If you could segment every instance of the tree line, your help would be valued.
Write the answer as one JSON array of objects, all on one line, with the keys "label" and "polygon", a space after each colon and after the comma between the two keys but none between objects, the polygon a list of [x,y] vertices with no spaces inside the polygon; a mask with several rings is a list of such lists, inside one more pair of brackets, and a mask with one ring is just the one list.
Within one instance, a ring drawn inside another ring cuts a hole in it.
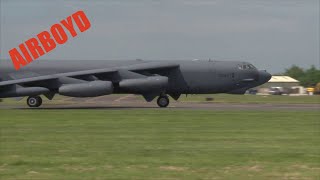
[{"label": "tree line", "polygon": [[286,69],[284,73],[281,75],[289,76],[300,81],[300,85],[307,87],[317,86],[315,85],[320,82],[320,69],[318,69],[313,65],[308,69],[304,69],[296,65],[292,65],[290,68]]}]

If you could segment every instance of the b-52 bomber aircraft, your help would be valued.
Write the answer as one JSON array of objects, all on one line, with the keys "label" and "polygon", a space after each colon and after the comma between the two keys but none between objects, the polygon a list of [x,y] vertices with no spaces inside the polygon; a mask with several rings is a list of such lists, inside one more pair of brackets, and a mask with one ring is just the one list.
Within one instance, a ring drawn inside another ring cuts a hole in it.
[{"label": "b-52 bomber aircraft", "polygon": [[28,96],[27,103],[29,107],[39,107],[42,103],[41,94],[50,100],[57,94],[72,97],[94,97],[112,94],[141,94],[146,101],[150,102],[158,96],[157,103],[159,107],[167,107],[169,104],[169,96],[176,100],[183,94],[211,94],[216,93],[243,94],[249,89],[270,81],[271,75],[263,70],[258,70],[251,64],[246,62],[224,61],[207,61],[201,60],[185,61],[167,61],[123,60],[113,61],[79,60],[68,61],[60,60],[53,61],[47,60],[38,60],[16,71],[10,61],[1,61],[0,66],[0,98],[17,97],[23,97]]}]

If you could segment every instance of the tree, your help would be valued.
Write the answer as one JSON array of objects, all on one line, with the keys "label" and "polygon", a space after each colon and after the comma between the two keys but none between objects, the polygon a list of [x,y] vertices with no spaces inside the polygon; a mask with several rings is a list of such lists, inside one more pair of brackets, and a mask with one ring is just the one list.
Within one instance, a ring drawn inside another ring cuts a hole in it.
[{"label": "tree", "polygon": [[311,68],[306,70],[305,73],[305,75],[300,79],[301,83],[301,85],[306,86],[315,86],[319,81],[320,83],[320,70],[316,69],[315,65],[314,67],[313,65]]},{"label": "tree", "polygon": [[287,68],[284,74],[284,75],[289,76],[295,79],[299,79],[298,80],[304,76],[305,76],[305,74],[304,69],[299,67],[296,65],[292,65],[288,70]]},{"label": "tree", "polygon": [[293,78],[299,80],[301,85],[306,87],[309,86],[314,86],[318,83],[320,82],[320,70],[315,67],[314,65],[309,69],[305,70],[302,68],[295,65],[293,65],[293,66],[286,70],[284,74]]}]

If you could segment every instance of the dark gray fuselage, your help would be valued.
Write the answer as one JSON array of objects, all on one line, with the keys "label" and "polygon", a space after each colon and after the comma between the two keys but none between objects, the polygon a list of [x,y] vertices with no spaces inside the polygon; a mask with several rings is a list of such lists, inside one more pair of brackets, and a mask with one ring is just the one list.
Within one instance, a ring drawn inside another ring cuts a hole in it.
[{"label": "dark gray fuselage", "polygon": [[[179,68],[177,70],[165,71],[159,71],[158,74],[169,77],[169,83],[166,92],[168,93],[185,94],[196,94],[219,93],[226,93],[243,94],[244,91],[248,89],[262,84],[266,82],[270,79],[270,75],[263,71],[259,71],[256,69],[239,69],[239,66],[249,63],[244,62],[228,61],[208,61],[200,60],[192,61],[182,60],[168,61],[161,60],[160,62],[167,62],[179,64]],[[37,60],[22,68],[18,72],[14,69],[11,61],[1,61],[0,66],[0,71],[1,81],[4,81],[14,79],[19,79],[31,77],[61,73],[95,69],[121,67],[150,62],[151,61],[133,60],[104,60],[106,61],[98,60],[72,60],[67,61],[59,60]],[[116,88],[114,93],[131,93]]]}]

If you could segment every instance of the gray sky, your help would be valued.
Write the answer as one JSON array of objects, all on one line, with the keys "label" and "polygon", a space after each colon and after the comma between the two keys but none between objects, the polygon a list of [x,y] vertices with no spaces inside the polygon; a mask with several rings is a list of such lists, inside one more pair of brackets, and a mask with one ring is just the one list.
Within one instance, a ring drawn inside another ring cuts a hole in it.
[{"label": "gray sky", "polygon": [[1,39],[0,59],[9,59],[8,51],[28,39],[45,30],[49,30],[51,26],[77,11],[82,9],[90,19],[92,25],[90,29],[67,42],[39,59],[39,60],[54,59],[180,59],[244,60],[251,62],[261,69],[266,69],[273,73],[280,72],[293,64],[308,67],[313,64],[319,67],[319,0],[186,0],[120,0],[72,1],[60,0],[56,1],[36,0],[1,0],[1,27]]}]

